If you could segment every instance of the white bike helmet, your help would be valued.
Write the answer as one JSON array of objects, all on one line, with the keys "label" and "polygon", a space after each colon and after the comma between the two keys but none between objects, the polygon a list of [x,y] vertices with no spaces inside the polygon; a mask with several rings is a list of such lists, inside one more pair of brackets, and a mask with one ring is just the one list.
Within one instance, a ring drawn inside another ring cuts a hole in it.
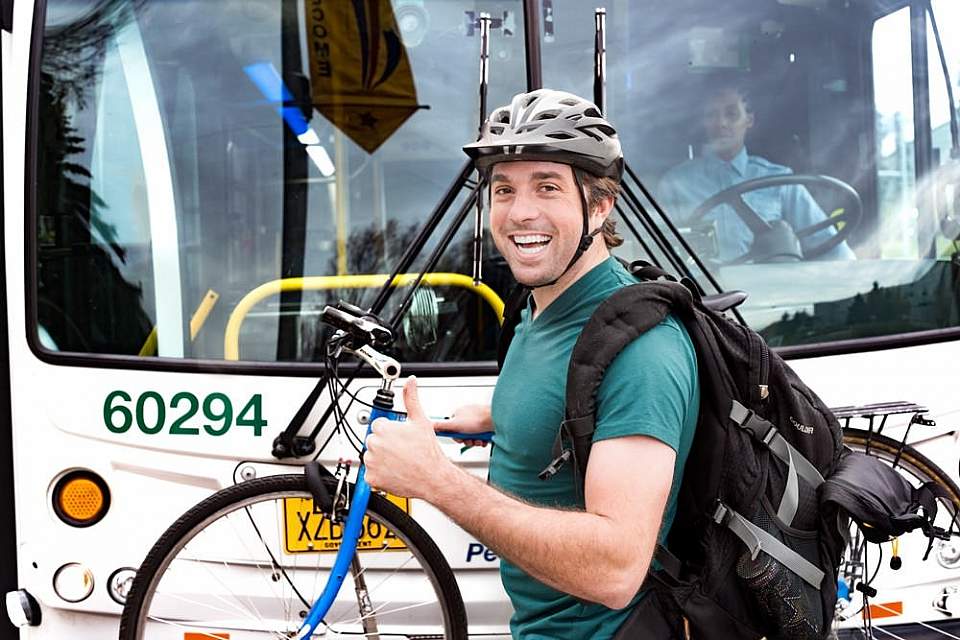
[{"label": "white bike helmet", "polygon": [[546,88],[516,95],[509,104],[494,110],[483,126],[480,139],[462,148],[473,159],[478,169],[485,170],[496,163],[505,161],[536,160],[555,162],[571,165],[595,175],[620,179],[623,171],[623,156],[616,131],[593,103],[570,93]]}]

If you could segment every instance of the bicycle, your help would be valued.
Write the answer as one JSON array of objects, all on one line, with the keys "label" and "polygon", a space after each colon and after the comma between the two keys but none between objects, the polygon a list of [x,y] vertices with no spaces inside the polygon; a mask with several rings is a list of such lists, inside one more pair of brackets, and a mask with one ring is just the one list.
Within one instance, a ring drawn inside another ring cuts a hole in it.
[{"label": "bicycle", "polygon": [[[360,442],[360,463],[355,482],[348,482],[349,464],[340,464],[334,474],[313,462],[303,474],[270,476],[248,480],[220,491],[190,509],[160,537],[141,564],[124,607],[120,625],[120,640],[139,640],[170,637],[232,639],[255,637],[289,638],[396,637],[467,639],[466,610],[452,570],[429,535],[391,499],[373,492],[366,483]],[[399,421],[405,415],[394,410],[392,383],[400,377],[401,364],[377,351],[392,343],[392,334],[377,317],[343,302],[322,312],[323,321],[337,330],[328,342],[328,378],[334,406],[339,408],[337,363],[343,354],[355,355],[375,369],[382,379],[372,404],[368,424],[381,417]],[[492,433],[466,435],[438,431],[438,436],[490,441]],[[334,411],[338,430],[345,425],[341,411]],[[327,578],[318,597],[319,577],[326,572]],[[331,563],[327,551],[335,549],[337,554]],[[313,562],[301,564],[300,557],[309,557]]]},{"label": "bicycle", "polygon": [[[362,459],[355,484],[345,480],[350,470],[343,464],[334,473],[308,465],[306,474],[271,476],[249,480],[220,491],[189,510],[161,536],[140,567],[125,606],[120,625],[120,640],[140,640],[157,637],[170,628],[195,634],[189,638],[262,637],[289,638],[328,637],[395,637],[466,638],[466,612],[454,575],[435,543],[402,509],[385,497],[371,492],[365,480]],[[836,408],[833,412],[845,422],[844,441],[849,447],[878,457],[897,469],[915,485],[934,481],[947,490],[948,498],[941,500],[938,521],[947,532],[959,534],[960,488],[941,469],[906,443],[912,424],[931,424],[922,417],[927,409],[907,403]],[[328,342],[328,366],[332,381],[338,381],[337,362],[343,353],[353,354],[370,365],[381,375],[381,385],[371,409],[370,422],[378,418],[401,419],[403,414],[393,410],[392,383],[400,376],[400,364],[375,349],[387,346],[393,336],[375,317],[342,302],[337,308],[324,308],[323,319],[339,330]],[[839,607],[840,618],[851,619],[863,611],[866,624],[874,607],[865,596],[875,589],[882,594],[892,575],[879,569],[883,556],[872,562],[867,545],[854,527],[840,574],[851,593],[862,584],[861,597]],[[900,442],[882,434],[888,416],[912,412],[910,423]],[[906,555],[928,542],[918,533],[897,542]],[[868,430],[850,428],[852,418],[868,418]],[[320,596],[314,598],[322,573],[329,573]],[[837,629],[839,638],[853,637],[849,629]],[[299,565],[303,555],[312,557],[313,564]],[[339,407],[333,383],[331,390],[333,407]],[[343,426],[343,415],[335,410],[336,425]],[[313,533],[304,544],[300,539],[308,528]],[[338,549],[333,561],[323,552]],[[489,433],[469,439],[490,439]],[[463,434],[440,433],[454,438]]]},{"label": "bicycle", "polygon": [[[914,571],[904,563],[919,558],[926,561],[933,552],[938,564],[949,571],[960,568],[959,548],[949,541],[960,534],[960,486],[935,463],[907,443],[913,425],[934,426],[934,422],[926,418],[927,408],[908,402],[893,402],[855,407],[834,407],[833,412],[843,423],[844,443],[850,448],[879,458],[894,468],[915,487],[931,481],[944,489],[944,495],[937,500],[936,527],[944,532],[940,540],[929,539],[918,530],[889,542],[889,561],[884,563],[884,545],[871,547],[855,525],[851,525],[849,541],[840,570],[840,591],[834,637],[839,639],[872,638],[873,618],[883,618],[885,623],[917,625],[929,633],[952,637],[956,636],[922,620],[909,619],[918,614],[916,607],[917,602],[938,609],[927,593],[915,594],[918,586],[923,593],[931,582],[929,570]],[[882,434],[890,416],[910,416],[899,440]],[[850,427],[853,419],[866,420],[866,429]],[[854,620],[859,616],[862,622],[853,626],[842,626],[843,621]],[[902,637],[888,631],[877,637]],[[941,595],[945,599],[948,593],[945,587]]]}]

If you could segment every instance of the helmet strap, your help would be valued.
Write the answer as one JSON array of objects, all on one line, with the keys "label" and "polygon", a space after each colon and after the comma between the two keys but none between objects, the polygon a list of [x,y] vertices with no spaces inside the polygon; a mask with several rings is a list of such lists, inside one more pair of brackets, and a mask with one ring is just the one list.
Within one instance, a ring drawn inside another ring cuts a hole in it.
[{"label": "helmet strap", "polygon": [[528,286],[530,290],[553,285],[567,273],[579,259],[590,247],[596,235],[601,231],[602,225],[593,231],[589,232],[589,211],[584,189],[577,172],[575,168],[571,167],[573,171],[573,177],[580,196],[582,211],[582,231],[578,246],[572,258],[562,273],[556,278],[549,282],[536,285]]}]

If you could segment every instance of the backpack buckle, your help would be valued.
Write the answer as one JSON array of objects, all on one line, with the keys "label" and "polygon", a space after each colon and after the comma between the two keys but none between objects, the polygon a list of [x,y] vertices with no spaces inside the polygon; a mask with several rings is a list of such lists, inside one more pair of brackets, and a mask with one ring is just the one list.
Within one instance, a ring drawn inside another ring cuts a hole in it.
[{"label": "backpack buckle", "polygon": [[569,449],[564,449],[558,457],[551,461],[549,465],[542,471],[538,474],[539,480],[546,480],[555,475],[570,458],[573,452]]},{"label": "backpack buckle", "polygon": [[[760,417],[752,410],[734,400],[732,406],[729,416],[738,426],[748,431],[765,445],[769,446],[771,441],[775,438],[779,431],[776,426]],[[769,428],[761,435],[761,429],[765,426]]]},{"label": "backpack buckle", "polygon": [[713,519],[716,524],[724,524],[730,512],[729,508],[723,503],[718,500],[717,503],[717,507],[713,515]]},{"label": "backpack buckle", "polygon": [[779,431],[776,426],[771,425],[767,431],[761,438],[761,442],[769,447],[771,442],[778,433]]}]

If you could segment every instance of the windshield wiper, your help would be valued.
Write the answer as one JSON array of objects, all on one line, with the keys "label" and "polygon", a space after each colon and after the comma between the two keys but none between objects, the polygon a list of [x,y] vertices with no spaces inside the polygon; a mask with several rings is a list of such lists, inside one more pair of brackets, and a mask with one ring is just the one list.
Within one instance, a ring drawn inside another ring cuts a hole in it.
[{"label": "windshield wiper", "polygon": [[926,7],[930,20],[938,52],[946,87],[949,106],[950,122],[951,146],[950,157],[953,159],[960,159],[960,125],[958,125],[958,120],[956,103],[954,97],[951,77],[946,59],[942,42],[932,5],[932,3],[928,0]]}]

